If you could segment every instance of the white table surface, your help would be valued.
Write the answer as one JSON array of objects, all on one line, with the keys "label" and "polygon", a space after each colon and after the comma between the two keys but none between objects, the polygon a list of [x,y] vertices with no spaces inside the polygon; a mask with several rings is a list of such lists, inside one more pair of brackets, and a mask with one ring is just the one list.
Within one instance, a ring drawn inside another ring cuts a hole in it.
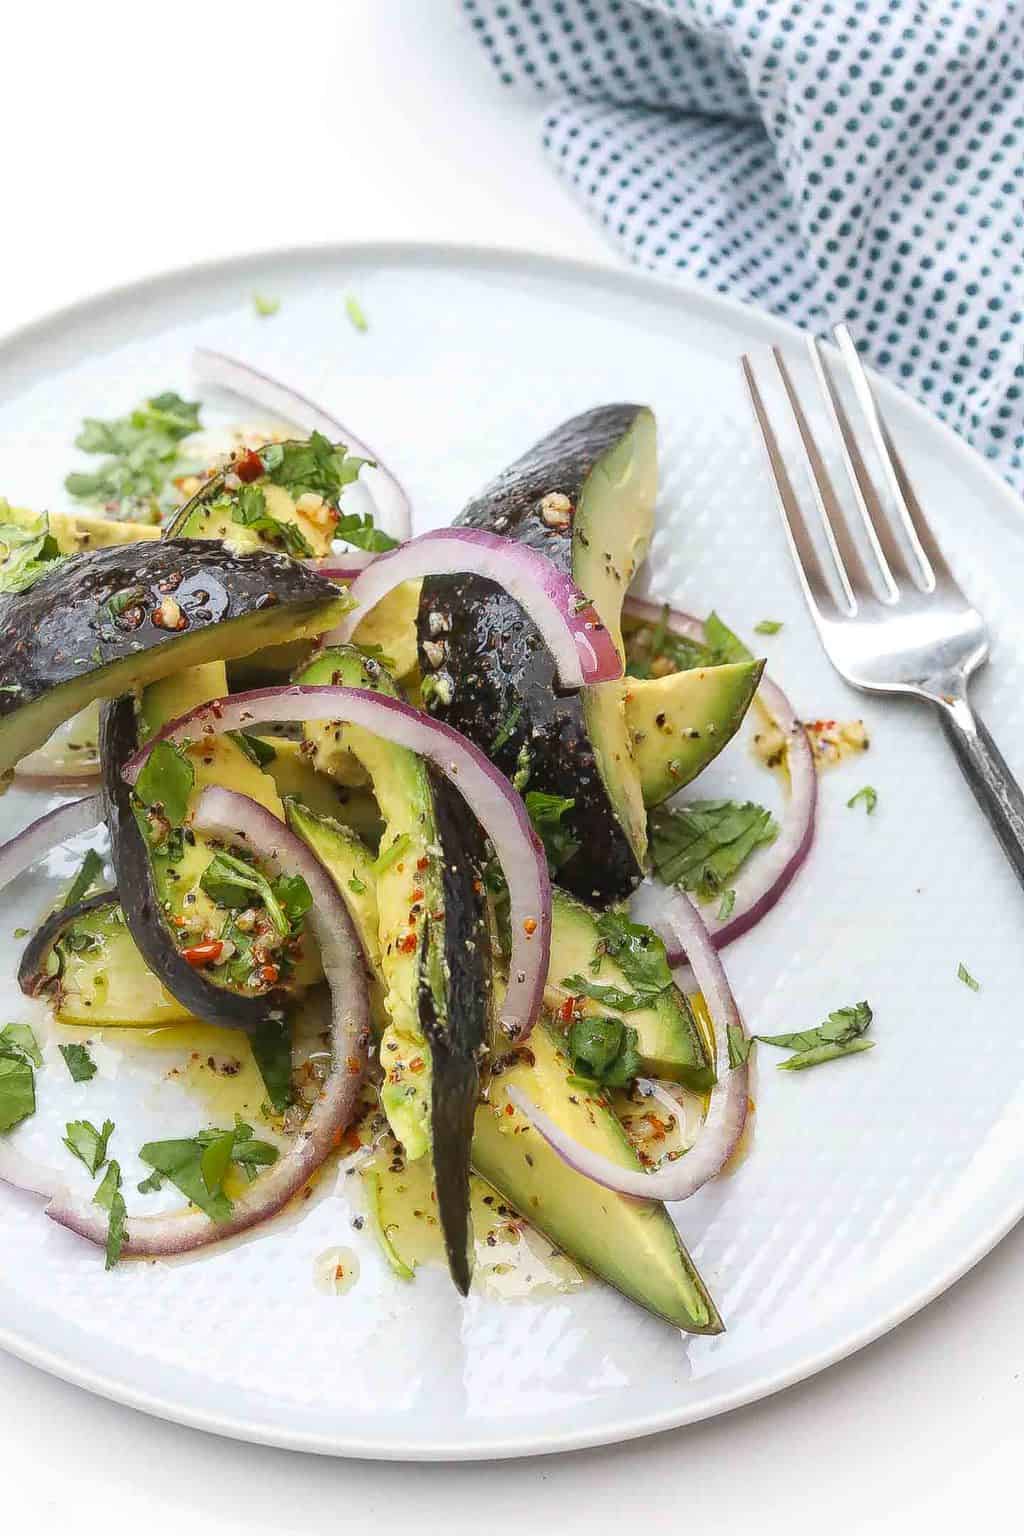
[{"label": "white table surface", "polygon": [[[468,240],[611,260],[614,255],[542,160],[537,100],[499,89],[451,0],[178,1],[174,6],[35,2],[5,11],[3,38],[4,228],[0,269],[0,332],[94,290],[170,266],[273,245],[356,238]],[[1020,1507],[1016,1455],[1024,1397],[1024,1231],[1019,1229],[954,1290],[886,1339],[801,1387],[723,1419],[622,1447],[525,1462],[450,1467],[338,1462],[235,1444],[152,1420],[95,1398],[0,1354],[0,1475],[6,1531],[169,1535],[344,1530],[356,1516],[376,1516],[391,1531],[605,1531],[811,1533],[940,1532],[994,1524]],[[267,213],[259,209],[260,187],[277,189]]]}]

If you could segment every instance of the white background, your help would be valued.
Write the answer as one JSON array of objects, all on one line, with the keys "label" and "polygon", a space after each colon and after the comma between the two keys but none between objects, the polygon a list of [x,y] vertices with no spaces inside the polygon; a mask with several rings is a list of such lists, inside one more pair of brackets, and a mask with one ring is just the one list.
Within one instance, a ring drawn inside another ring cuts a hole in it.
[{"label": "white background", "polygon": [[[459,17],[455,0],[291,0],[287,5],[181,0],[174,6],[44,3],[6,8],[3,37],[4,223],[0,260],[0,332],[101,287],[163,268],[272,245],[385,237],[494,243],[607,260],[614,256],[542,160],[537,100],[501,90]],[[134,1415],[0,1355],[0,1469],[5,1529],[111,1534],[134,1527],[152,1536],[337,1530],[364,1515],[395,1531],[584,1531],[817,1533],[938,1532],[1019,1519],[1018,1446],[1024,1395],[1024,1232],[1019,1230],[955,1290],[880,1343],[804,1386],[720,1420],[623,1447],[520,1463],[446,1467],[327,1461],[217,1440]]]}]

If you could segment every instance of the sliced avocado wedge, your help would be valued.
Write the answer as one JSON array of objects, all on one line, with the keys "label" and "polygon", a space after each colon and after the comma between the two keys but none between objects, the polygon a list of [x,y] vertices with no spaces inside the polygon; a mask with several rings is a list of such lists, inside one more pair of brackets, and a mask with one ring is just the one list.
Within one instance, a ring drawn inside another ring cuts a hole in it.
[{"label": "sliced avocado wedge", "polygon": [[[578,898],[603,904],[626,897],[640,878],[646,850],[645,812],[625,721],[622,689],[605,685],[570,695],[559,693],[553,661],[536,628],[501,587],[474,577],[454,576],[423,581],[418,624],[424,706],[475,742],[516,785],[574,800],[562,824],[578,847],[559,871],[559,881]],[[594,409],[562,425],[506,470],[461,512],[455,526],[486,529],[542,552],[590,597],[621,651],[620,618],[623,598],[651,537],[657,474],[655,422],[649,409],[624,403]]]},{"label": "sliced avocado wedge", "polygon": [[264,763],[264,771],[273,779],[282,800],[292,799],[319,816],[333,818],[353,831],[376,851],[379,844],[383,828],[376,800],[368,787],[343,785],[334,777],[318,771],[311,760],[307,749],[312,743],[278,737],[260,739],[262,746],[275,754]]},{"label": "sliced avocado wedge", "polygon": [[[385,1078],[380,1102],[409,1159],[432,1153],[440,1219],[453,1279],[464,1295],[469,1287],[472,1255],[469,1228],[469,1146],[479,1083],[479,1058],[489,1030],[490,944],[486,925],[482,836],[448,781],[416,755],[359,727],[338,723],[307,724],[314,767],[328,774],[354,756],[369,776],[384,825],[374,870],[378,905],[380,953],[388,1019],[379,1050]],[[339,684],[397,696],[395,683],[380,665],[350,646],[323,651],[295,680],[304,684]]]},{"label": "sliced avocado wedge", "polygon": [[658,804],[689,782],[712,761],[736,733],[756,692],[765,664],[763,659],[681,671],[656,679],[629,679],[623,684],[626,721],[645,805],[650,807]]},{"label": "sliced avocado wedge", "polygon": [[[701,1093],[714,1083],[714,1069],[705,1044],[683,994],[673,986],[660,993],[646,1008],[624,1013],[592,999],[581,998],[576,1008],[584,1014],[619,1017],[637,1032],[637,1045],[644,1074],[677,1081]],[[551,955],[544,1000],[554,1013],[576,992],[564,985],[565,978],[580,975],[603,986],[632,990],[622,970],[604,951],[598,925],[602,915],[555,887],[553,891]]]},{"label": "sliced avocado wedge", "polygon": [[518,1086],[582,1144],[633,1170],[642,1166],[619,1121],[602,1098],[585,1094],[567,1081],[572,1070],[556,1031],[540,1022],[525,1047],[501,1063],[488,1084],[487,1099],[477,1108],[472,1149],[473,1167],[555,1245],[641,1306],[687,1333],[716,1334],[724,1329],[719,1314],[663,1205],[619,1196],[570,1169],[548,1146],[517,1109],[509,1114],[508,1088]]},{"label": "sliced avocado wedge", "polygon": [[145,963],[133,941],[119,905],[79,917],[65,932],[55,948],[61,965],[54,995],[56,1017],[61,1023],[78,1026],[159,1027],[187,1022],[194,1016],[170,994]]},{"label": "sliced avocado wedge", "polygon": [[282,640],[314,636],[331,627],[345,611],[346,600],[333,585],[288,557],[264,553],[240,556],[204,541],[140,542],[72,556],[23,592],[0,594],[0,773],[45,742],[57,727],[96,698],[112,698],[198,663],[242,655]]},{"label": "sliced avocado wedge", "polygon": [[159,540],[162,532],[158,525],[103,517],[97,513],[56,511],[41,514],[26,508],[12,507],[0,498],[0,545],[8,546],[3,534],[3,525],[8,524],[38,533],[49,533],[56,543],[61,554],[68,555],[118,545]]}]

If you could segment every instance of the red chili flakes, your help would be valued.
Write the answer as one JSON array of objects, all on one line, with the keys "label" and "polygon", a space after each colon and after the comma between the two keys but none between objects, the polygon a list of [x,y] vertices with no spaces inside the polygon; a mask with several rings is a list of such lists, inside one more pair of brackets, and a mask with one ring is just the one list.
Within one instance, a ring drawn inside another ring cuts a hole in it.
[{"label": "red chili flakes", "polygon": [[511,1103],[505,1103],[504,1112],[507,1116],[513,1116],[515,1113],[515,1106]]},{"label": "red chili flakes", "polygon": [[537,920],[531,917],[524,920],[523,925],[523,929],[527,936],[532,936],[536,931],[538,927]]},{"label": "red chili flakes", "polygon": [[570,996],[562,1004],[559,1009],[559,1016],[562,1022],[566,1024],[571,1024],[576,1016],[579,1007],[580,999]]},{"label": "red chili flakes", "polygon": [[425,893],[423,889],[419,887],[414,887],[411,893],[411,902],[416,903],[422,901],[424,897]]},{"label": "red chili flakes", "polygon": [[399,952],[405,954],[411,954],[417,949],[417,936],[415,932],[410,932],[397,941],[396,947]]},{"label": "red chili flakes", "polygon": [[233,468],[239,479],[245,483],[251,483],[262,477],[265,472],[261,458],[254,450],[248,449],[234,462]]},{"label": "red chili flakes", "polygon": [[421,1073],[424,1069],[425,1063],[422,1057],[417,1056],[410,1061],[409,1066],[409,1071],[415,1074]]},{"label": "red chili flakes", "polygon": [[182,954],[187,963],[195,967],[200,967],[210,964],[215,964],[219,959],[223,949],[223,942],[218,940],[198,944],[184,950]]},{"label": "red chili flakes", "polygon": [[279,979],[280,972],[278,966],[269,963],[261,966],[259,973],[261,980],[267,985],[275,985]]},{"label": "red chili flakes", "polygon": [[422,856],[417,861],[416,867],[418,871],[422,871],[429,867],[429,858],[426,856]]}]

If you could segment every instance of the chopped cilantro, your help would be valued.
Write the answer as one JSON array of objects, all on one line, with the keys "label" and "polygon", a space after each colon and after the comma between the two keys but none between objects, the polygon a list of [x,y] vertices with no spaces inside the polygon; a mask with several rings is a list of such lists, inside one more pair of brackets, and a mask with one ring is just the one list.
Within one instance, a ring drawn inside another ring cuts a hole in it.
[{"label": "chopped cilantro", "polygon": [[368,330],[368,323],[364,312],[359,302],[353,294],[347,294],[345,302],[346,313],[350,322],[357,331],[364,333]]},{"label": "chopped cilantro", "polygon": [[264,1082],[270,1104],[277,1113],[282,1113],[292,1103],[292,1042],[290,1025],[286,1019],[267,1018],[254,1030],[249,1039],[251,1050]]},{"label": "chopped cilantro", "polygon": [[62,555],[55,539],[50,535],[48,520],[44,516],[31,529],[19,530],[28,535],[14,543],[8,538],[3,539],[9,552],[0,566],[0,592],[21,593],[29,590],[39,580],[63,563],[66,557]]},{"label": "chopped cilantro", "polygon": [[783,627],[782,621],[765,620],[758,622],[755,626],[755,633],[766,635],[776,635]]},{"label": "chopped cilantro", "polygon": [[110,1271],[117,1263],[123,1249],[126,1221],[126,1206],[121,1192],[121,1174],[118,1162],[110,1161],[104,1178],[93,1196],[93,1202],[109,1213],[105,1268]]},{"label": "chopped cilantro", "polygon": [[33,1065],[21,1052],[0,1050],[0,1133],[6,1132],[33,1114],[36,1108]]},{"label": "chopped cilantro", "polygon": [[637,1048],[637,1031],[616,1018],[582,1016],[574,1021],[568,1033],[567,1041],[574,1072],[593,1083],[609,1087],[624,1087],[636,1077],[642,1067]]},{"label": "chopped cilantro", "polygon": [[617,912],[605,912],[599,920],[597,928],[605,952],[621,969],[626,979],[637,992],[648,997],[655,997],[673,982],[663,942],[648,926],[634,923]]},{"label": "chopped cilantro", "polygon": [[367,885],[353,873],[350,877],[347,883],[350,890],[356,895],[362,895],[366,893]]},{"label": "chopped cilantro", "polygon": [[28,936],[30,929],[19,927],[13,930],[13,938],[20,939]]},{"label": "chopped cilantro", "polygon": [[108,455],[94,473],[72,473],[65,479],[65,488],[75,499],[101,506],[107,514],[159,522],[164,499],[169,507],[174,501],[170,483],[179,467],[180,441],[200,428],[199,403],[186,401],[171,391],[153,397],[127,416],[110,420],[86,418],[75,445],[86,453]]},{"label": "chopped cilantro", "polygon": [[727,1025],[727,1038],[729,1065],[732,1070],[747,1062],[754,1040],[747,1036],[743,1026],[737,1023]]},{"label": "chopped cilantro", "polygon": [[107,1119],[100,1130],[87,1120],[80,1120],[67,1123],[64,1144],[72,1154],[82,1162],[94,1177],[106,1161],[109,1140],[115,1129],[113,1122]]},{"label": "chopped cilantro", "polygon": [[277,752],[273,745],[266,739],[251,735],[241,731],[233,731],[226,733],[248,759],[261,768],[265,766],[276,759]]},{"label": "chopped cilantro", "polygon": [[333,536],[366,551],[379,552],[390,550],[396,547],[398,542],[394,537],[375,527],[372,516],[368,512],[361,517],[356,513],[341,515],[333,531]]},{"label": "chopped cilantro", "polygon": [[957,972],[957,977],[974,992],[980,991],[980,984],[972,974],[967,969],[962,962],[959,962]]},{"label": "chopped cilantro", "polygon": [[628,991],[614,985],[595,982],[579,973],[575,973],[562,979],[560,986],[575,997],[588,997],[608,1007],[623,1013],[634,1012],[648,1007],[651,1000],[650,995]]},{"label": "chopped cilantro", "polygon": [[735,905],[736,894],[735,889],[730,888],[723,891],[717,914],[718,921],[725,921],[731,914]]},{"label": "chopped cilantro", "polygon": [[712,612],[705,621],[704,628],[706,645],[713,655],[716,664],[741,662],[753,660],[753,654],[732,630],[728,628],[716,612]]},{"label": "chopped cilantro", "polygon": [[147,807],[158,807],[173,826],[180,826],[184,820],[188,807],[189,798],[195,782],[195,770],[190,759],[168,741],[158,740],[154,745],[141,769],[134,787],[135,796]]},{"label": "chopped cilantro", "polygon": [[510,739],[515,730],[521,716],[522,708],[521,704],[516,704],[505,717],[491,745],[491,754],[497,753]]},{"label": "chopped cilantro", "polygon": [[68,906],[74,905],[85,897],[102,871],[103,867],[103,858],[94,850],[88,850],[78,871],[65,896],[63,905]]},{"label": "chopped cilantro", "polygon": [[270,317],[276,314],[280,308],[280,299],[257,293],[253,294],[253,305],[256,313],[261,317]]},{"label": "chopped cilantro", "polygon": [[695,801],[676,810],[661,806],[652,812],[649,823],[653,867],[657,878],[666,884],[674,884],[706,901],[718,896],[755,848],[774,839],[779,827],[766,809],[755,804],[718,800],[714,801]]},{"label": "chopped cilantro", "polygon": [[876,808],[878,797],[876,790],[871,786],[864,786],[853,795],[847,802],[847,808],[854,808],[859,802],[864,801],[867,814],[872,814]]},{"label": "chopped cilantro", "polygon": [[90,1081],[96,1074],[97,1069],[87,1047],[79,1042],[69,1044],[61,1044],[59,1048],[72,1078],[76,1083]]},{"label": "chopped cilantro", "polygon": [[574,808],[576,800],[540,791],[528,791],[525,796],[525,806],[531,822],[544,846],[550,871],[553,875],[570,860],[581,845],[562,824],[563,817]]},{"label": "chopped cilantro", "polygon": [[19,1054],[27,1058],[35,1067],[42,1068],[43,1060],[34,1031],[29,1025],[16,1023],[4,1026],[0,1031],[0,1052],[7,1054],[12,1053]]},{"label": "chopped cilantro", "polygon": [[366,461],[349,455],[343,444],[334,445],[321,433],[313,432],[308,440],[267,444],[259,452],[265,470],[272,483],[282,486],[295,498],[306,492],[319,494],[332,505],[336,504],[344,487],[354,482]]},{"label": "chopped cilantro", "polygon": [[272,516],[267,510],[265,494],[259,486],[254,484],[243,484],[231,504],[231,517],[234,522],[279,542],[293,558],[307,558],[313,555],[313,550],[298,524],[288,521],[282,521]]},{"label": "chopped cilantro", "polygon": [[199,1133],[197,1137],[146,1144],[140,1151],[141,1159],[178,1188],[190,1203],[197,1206],[214,1221],[223,1222],[230,1217],[234,1205],[220,1186],[231,1163],[236,1163],[251,1180],[261,1168],[273,1164],[279,1155],[277,1147],[253,1139],[252,1128],[237,1120],[233,1130],[213,1129]]},{"label": "chopped cilantro", "polygon": [[862,1038],[872,1023],[872,1010],[866,1000],[831,1012],[823,1024],[810,1030],[771,1036],[758,1035],[754,1037],[766,1044],[797,1052],[778,1065],[785,1070],[803,1070],[846,1055],[859,1053],[873,1048],[875,1042]]},{"label": "chopped cilantro", "polygon": [[[231,854],[218,852],[201,875],[200,887],[217,905],[230,909],[243,909],[253,904],[254,900],[262,903],[279,934],[286,936],[291,932],[291,923],[270,880],[252,866]],[[308,888],[301,877],[293,877],[300,880],[308,898]],[[303,910],[307,910],[312,901],[310,897]]]}]

